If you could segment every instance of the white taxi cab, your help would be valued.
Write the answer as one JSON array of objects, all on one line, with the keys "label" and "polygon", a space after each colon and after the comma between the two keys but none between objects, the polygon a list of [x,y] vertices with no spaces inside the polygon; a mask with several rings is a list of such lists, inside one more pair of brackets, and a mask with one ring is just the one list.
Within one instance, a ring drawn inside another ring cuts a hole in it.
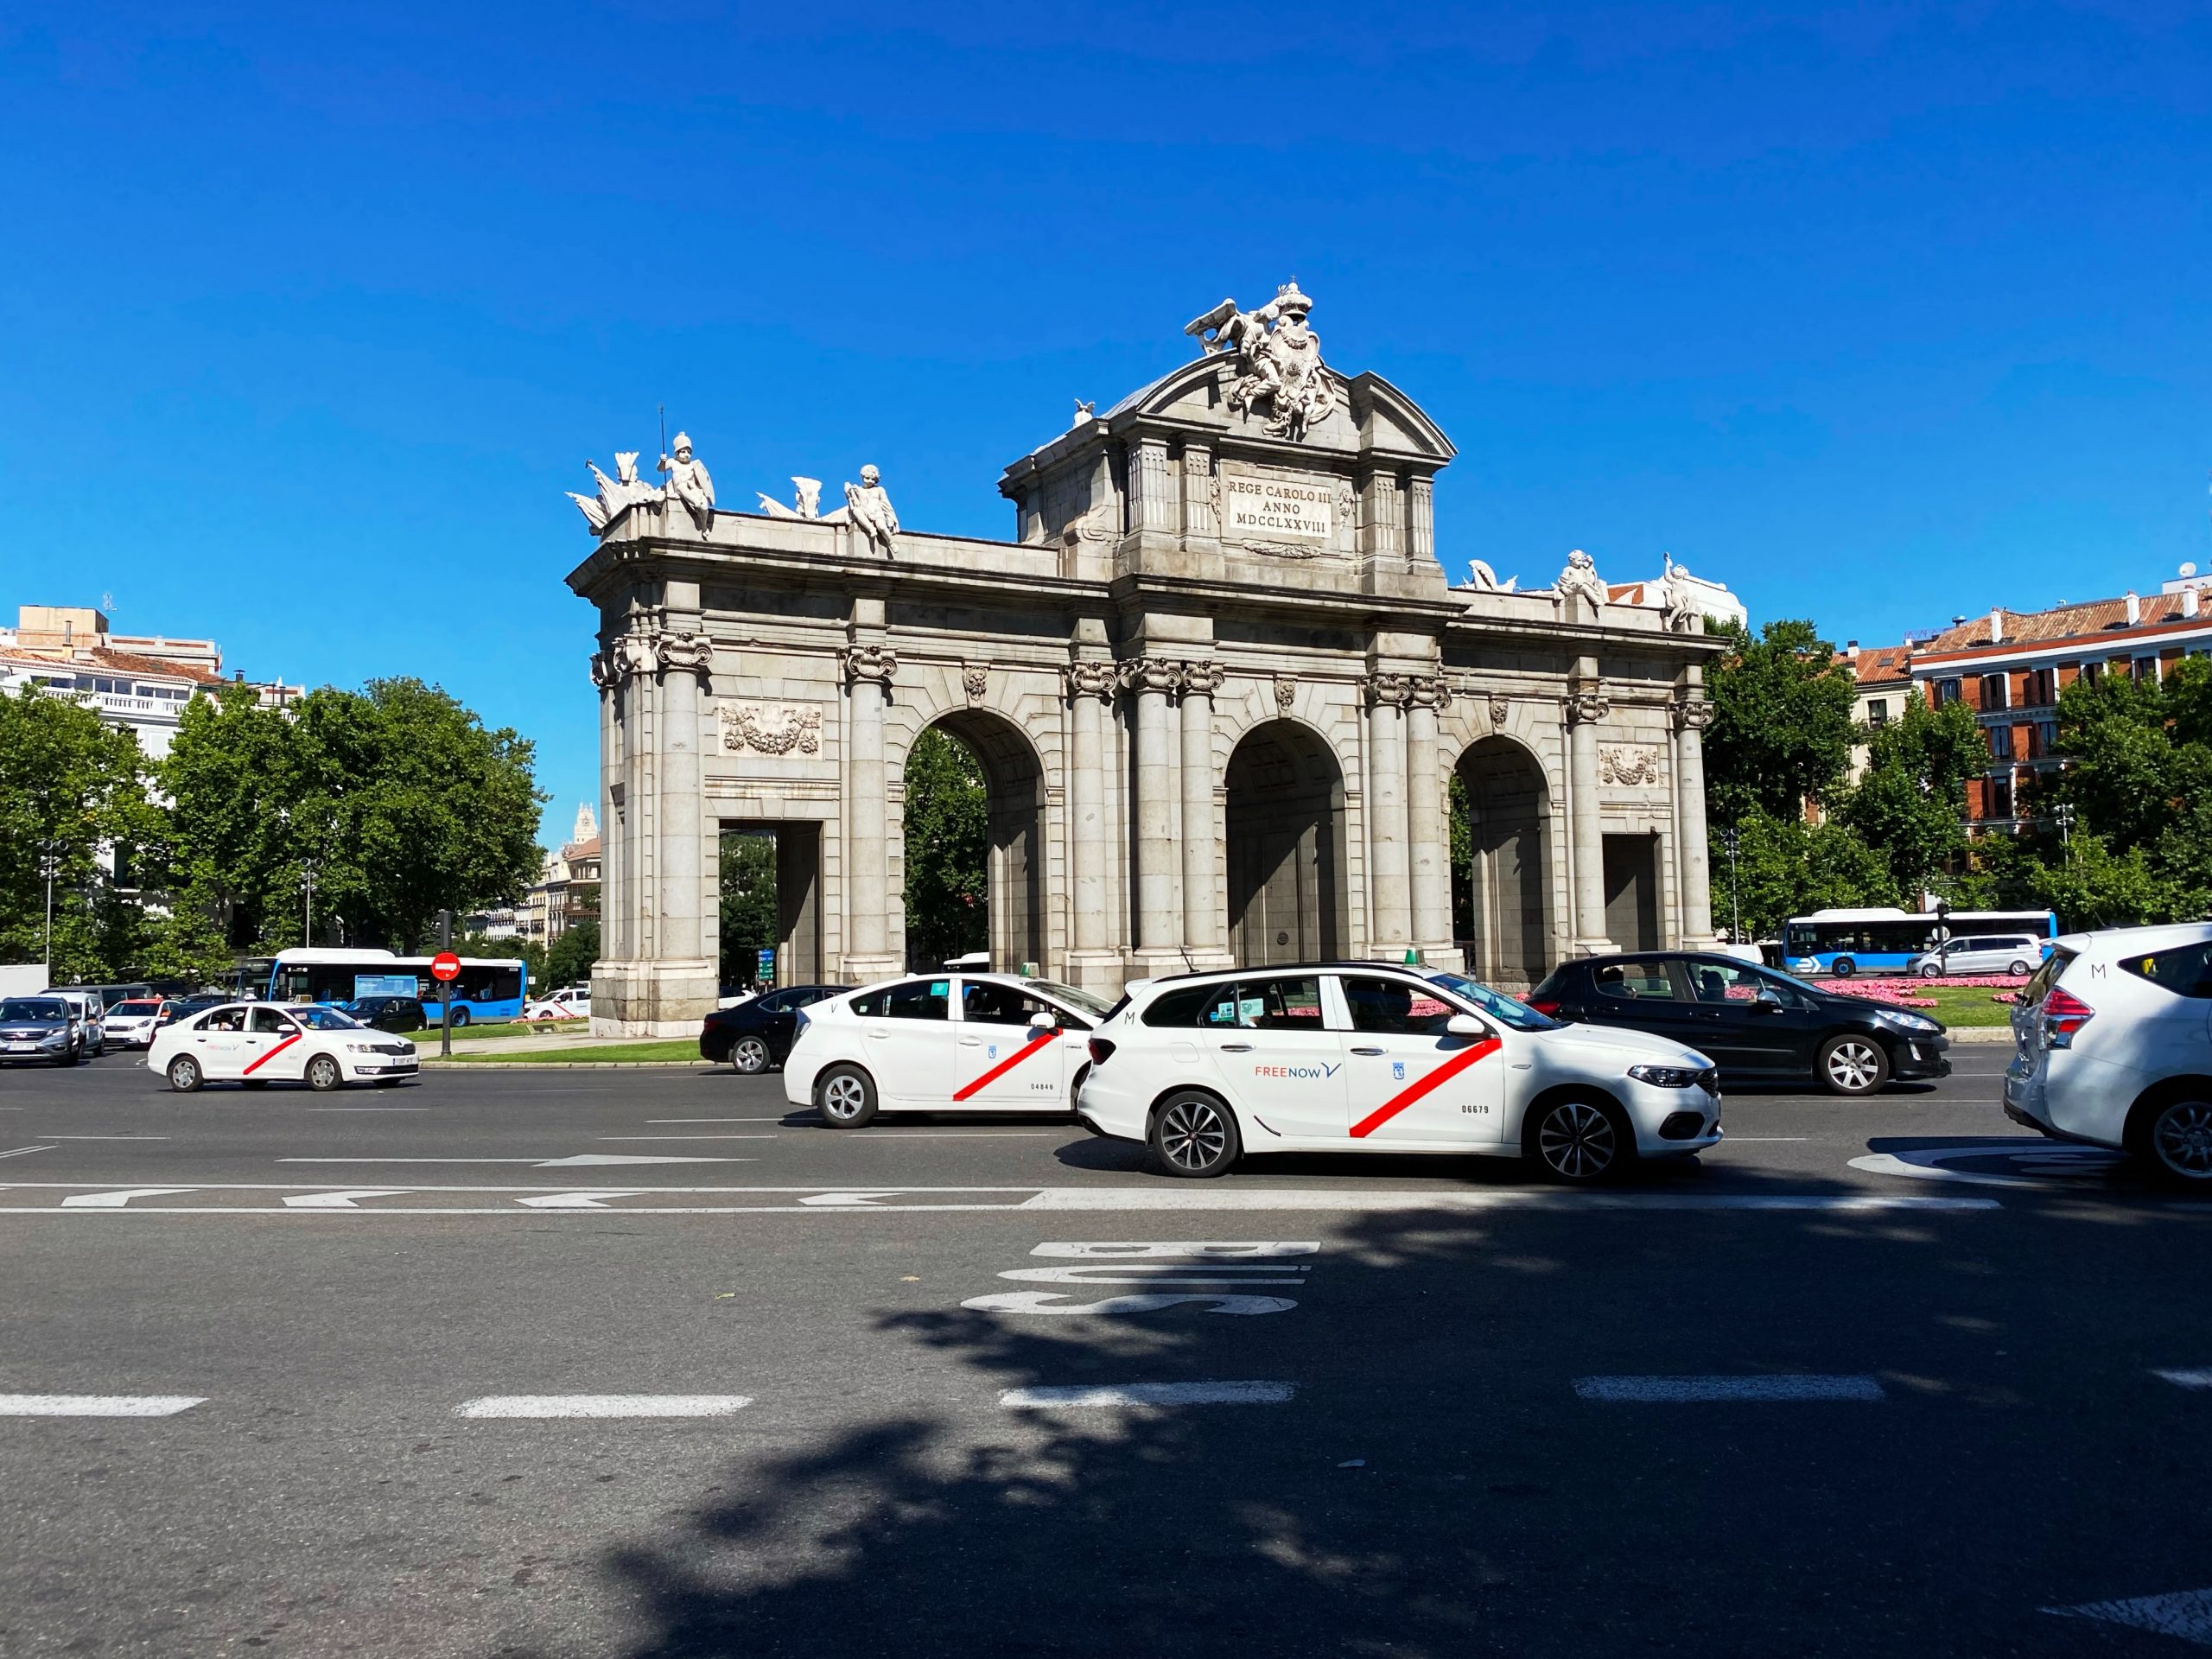
[{"label": "white taxi cab", "polygon": [[1073,986],[1002,974],[939,972],[863,988],[802,1008],[784,1075],[786,1098],[795,1106],[815,1106],[832,1128],[850,1128],[868,1123],[880,1111],[1068,1111],[1090,1058],[1085,1045],[1093,1028],[1110,1012],[1107,1004]]},{"label": "white taxi cab", "polygon": [[1523,1004],[1458,976],[1441,982],[1384,964],[1350,963],[1286,966],[1141,981],[1091,1037],[1077,1112],[1096,1134],[1146,1143],[1160,1173],[1192,1178],[1225,1173],[1245,1151],[1358,1151],[1517,1156],[1557,1181],[1589,1184],[1622,1174],[1638,1160],[1688,1155],[1720,1141],[1719,1075],[1711,1058],[1666,1039],[1631,1030],[1559,1023]]},{"label": "white taxi cab", "polygon": [[351,1081],[388,1083],[419,1074],[419,1062],[412,1043],[366,1027],[327,1007],[236,1003],[223,1005],[157,1030],[145,1063],[177,1092],[194,1092],[210,1082],[235,1081],[250,1089],[276,1082],[303,1082],[312,1090],[327,1092]]}]

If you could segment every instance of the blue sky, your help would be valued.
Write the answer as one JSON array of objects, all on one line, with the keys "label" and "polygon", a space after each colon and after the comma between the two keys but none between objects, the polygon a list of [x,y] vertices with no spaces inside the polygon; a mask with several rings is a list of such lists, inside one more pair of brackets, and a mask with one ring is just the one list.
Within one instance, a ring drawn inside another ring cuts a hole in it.
[{"label": "blue sky", "polygon": [[537,740],[554,834],[596,787],[589,612],[561,582],[590,544],[563,490],[586,486],[583,460],[656,445],[655,405],[690,432],[730,506],[802,472],[836,483],[874,461],[907,524],[958,534],[1010,534],[999,468],[1063,427],[1075,396],[1110,402],[1185,355],[1180,324],[1226,294],[1256,301],[1294,273],[1333,365],[1382,372],[1426,406],[1460,450],[1438,488],[1439,544],[1455,580],[1472,556],[1541,582],[1578,545],[1620,578],[1656,572],[1662,550],[1738,588],[1759,617],[1809,613],[1836,638],[1881,641],[2000,602],[2019,609],[2148,586],[2212,552],[2208,530],[2212,14],[2184,6],[1236,7],[424,6],[397,3],[14,9],[0,18],[0,139],[10,161],[0,288],[0,446],[14,508],[0,526],[0,603],[113,601],[119,630],[216,636],[235,666],[316,683],[415,672]]}]

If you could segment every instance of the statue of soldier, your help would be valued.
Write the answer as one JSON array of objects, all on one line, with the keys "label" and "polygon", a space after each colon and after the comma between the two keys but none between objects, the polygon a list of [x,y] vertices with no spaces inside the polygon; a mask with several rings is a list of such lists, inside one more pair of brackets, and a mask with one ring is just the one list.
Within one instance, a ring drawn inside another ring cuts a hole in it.
[{"label": "statue of soldier", "polygon": [[662,454],[658,470],[669,475],[668,489],[682,502],[702,537],[709,532],[713,520],[715,499],[712,480],[703,463],[695,459],[688,435],[679,430],[673,442],[674,456]]}]

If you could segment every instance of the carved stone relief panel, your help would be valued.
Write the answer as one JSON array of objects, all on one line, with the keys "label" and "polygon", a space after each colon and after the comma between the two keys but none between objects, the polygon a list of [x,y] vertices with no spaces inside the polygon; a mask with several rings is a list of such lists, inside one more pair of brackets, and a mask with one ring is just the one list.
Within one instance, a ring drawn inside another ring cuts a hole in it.
[{"label": "carved stone relief panel", "polygon": [[823,721],[821,709],[817,705],[779,702],[723,701],[716,706],[722,750],[736,753],[748,750],[779,756],[794,752],[810,755],[818,753]]},{"label": "carved stone relief panel", "polygon": [[1659,748],[1624,745],[1602,748],[1599,753],[1599,778],[1603,784],[1632,786],[1656,785],[1662,781],[1664,771]]}]

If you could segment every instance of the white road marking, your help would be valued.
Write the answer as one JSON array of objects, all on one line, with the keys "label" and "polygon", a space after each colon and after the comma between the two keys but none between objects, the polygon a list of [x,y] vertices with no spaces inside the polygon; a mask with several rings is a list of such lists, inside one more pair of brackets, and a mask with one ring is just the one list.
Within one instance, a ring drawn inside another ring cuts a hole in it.
[{"label": "white road marking", "polygon": [[1505,1208],[1643,1211],[1868,1211],[1990,1209],[1999,1207],[1994,1199],[1904,1198],[1882,1195],[1698,1194],[1662,1192],[1590,1193],[1508,1189],[1491,1192],[1407,1192],[1304,1189],[1275,1190],[1231,1188],[1200,1190],[1146,1188],[1065,1187],[1044,1189],[1021,1206],[1027,1210],[1083,1211],[1201,1211],[1326,1210],[1365,1212],[1425,1209],[1484,1210]]},{"label": "white road marking", "polygon": [[976,1131],[931,1130],[870,1130],[866,1133],[866,1139],[896,1138],[920,1138],[940,1139],[963,1138],[1056,1138],[1053,1131]]},{"label": "white road marking", "polygon": [[770,1116],[715,1117],[646,1120],[650,1125],[746,1122],[782,1122],[782,1116]]},{"label": "white road marking", "polygon": [[470,1419],[532,1419],[703,1418],[731,1415],[753,1402],[749,1397],[732,1395],[551,1395],[486,1396],[471,1400],[455,1408],[455,1415]]},{"label": "white road marking", "polygon": [[2212,1370],[2154,1370],[2152,1374],[2178,1387],[2193,1389],[2212,1389]]},{"label": "white road marking", "polygon": [[754,1159],[666,1154],[640,1155],[607,1154],[583,1154],[553,1159],[376,1156],[362,1157],[285,1157],[276,1160],[281,1163],[328,1164],[423,1164],[522,1165],[540,1168],[620,1165],[664,1165],[759,1160]]},{"label": "white road marking", "polygon": [[24,1147],[0,1152],[0,1158],[11,1158],[48,1150],[54,1149],[52,1144],[41,1144]]},{"label": "white road marking", "polygon": [[901,1189],[887,1190],[845,1191],[822,1192],[798,1199],[801,1205],[813,1206],[849,1206],[878,1205],[883,1198],[899,1197]]},{"label": "white road marking", "polygon": [[154,1417],[175,1415],[206,1402],[202,1396],[57,1395],[0,1394],[0,1417]]},{"label": "white road marking", "polygon": [[996,1276],[1014,1281],[1088,1285],[1154,1285],[1182,1287],[1219,1286],[1248,1287],[1262,1284],[1290,1288],[1301,1285],[1310,1268],[1303,1265],[1233,1264],[1213,1268],[1199,1262],[1133,1262],[1016,1269],[1000,1272]]},{"label": "white road marking", "polygon": [[354,1208],[359,1199],[405,1195],[408,1189],[361,1189],[288,1196],[281,1201],[287,1208],[314,1210],[321,1209],[340,1210]]},{"label": "white road marking", "polygon": [[2040,1610],[2047,1614],[2111,1623],[2176,1637],[2199,1645],[2212,1646],[2212,1588]]},{"label": "white road marking", "polygon": [[724,1134],[704,1134],[677,1136],[598,1136],[601,1141],[677,1141],[778,1139],[773,1133],[728,1133]]},{"label": "white road marking", "polygon": [[189,1188],[156,1188],[152,1189],[131,1189],[103,1192],[77,1194],[61,1198],[61,1207],[72,1209],[123,1209],[134,1198],[176,1195],[194,1191]]},{"label": "white road marking", "polygon": [[1578,1396],[1592,1401],[1649,1402],[1878,1402],[1887,1398],[1878,1381],[1868,1375],[1799,1375],[1592,1376],[1576,1379],[1573,1387]]},{"label": "white road marking", "polygon": [[420,1106],[392,1107],[388,1106],[372,1107],[337,1107],[302,1109],[307,1111],[320,1113],[341,1112],[358,1112],[376,1113],[429,1111],[430,1108]]},{"label": "white road marking", "polygon": [[1099,1257],[1128,1260],[1138,1258],[1191,1257],[1245,1259],[1318,1255],[1319,1241],[1194,1242],[1148,1243],[1122,1241],[1042,1243],[1032,1250],[1032,1255],[1051,1257]]},{"label": "white road marking", "polygon": [[1294,1397],[1296,1385],[1288,1382],[1247,1381],[1202,1382],[1146,1382],[1113,1385],[1044,1386],[1005,1389],[1000,1394],[1000,1405],[1010,1408],[1161,1407],[1205,1404],[1256,1404],[1287,1402]]},{"label": "white road marking", "polygon": [[[2015,1148],[2002,1143],[1921,1148],[1904,1154],[1876,1154],[1849,1160],[1849,1166],[1866,1173],[1912,1179],[2047,1192],[2055,1190],[2044,1180],[2023,1178],[2028,1174],[2075,1178],[2100,1175],[2121,1162],[2124,1154],[2096,1147],[2055,1146],[2044,1141],[2022,1139]],[[2006,1174],[1963,1170],[1949,1166],[1955,1163],[1988,1158],[2012,1159],[2022,1174]]]},{"label": "white road marking", "polygon": [[521,1198],[517,1201],[521,1205],[538,1209],[603,1209],[607,1199],[637,1195],[634,1192],[617,1191],[591,1191],[556,1193]]},{"label": "white road marking", "polygon": [[1209,1304],[1208,1313],[1234,1315],[1262,1315],[1287,1311],[1298,1306],[1293,1299],[1207,1293],[1142,1294],[1109,1298],[1090,1303],[1071,1303],[1057,1293],[1026,1292],[982,1296],[963,1300],[962,1307],[981,1312],[1053,1315],[1116,1315],[1151,1312],[1190,1303]]},{"label": "white road marking", "polygon": [[1746,1136],[1729,1135],[1724,1144],[1731,1145],[1782,1143],[1802,1143],[1810,1138],[1806,1136]]},{"label": "white road marking", "polygon": [[48,1132],[50,1141],[168,1141],[171,1137],[158,1135],[59,1135]]}]

